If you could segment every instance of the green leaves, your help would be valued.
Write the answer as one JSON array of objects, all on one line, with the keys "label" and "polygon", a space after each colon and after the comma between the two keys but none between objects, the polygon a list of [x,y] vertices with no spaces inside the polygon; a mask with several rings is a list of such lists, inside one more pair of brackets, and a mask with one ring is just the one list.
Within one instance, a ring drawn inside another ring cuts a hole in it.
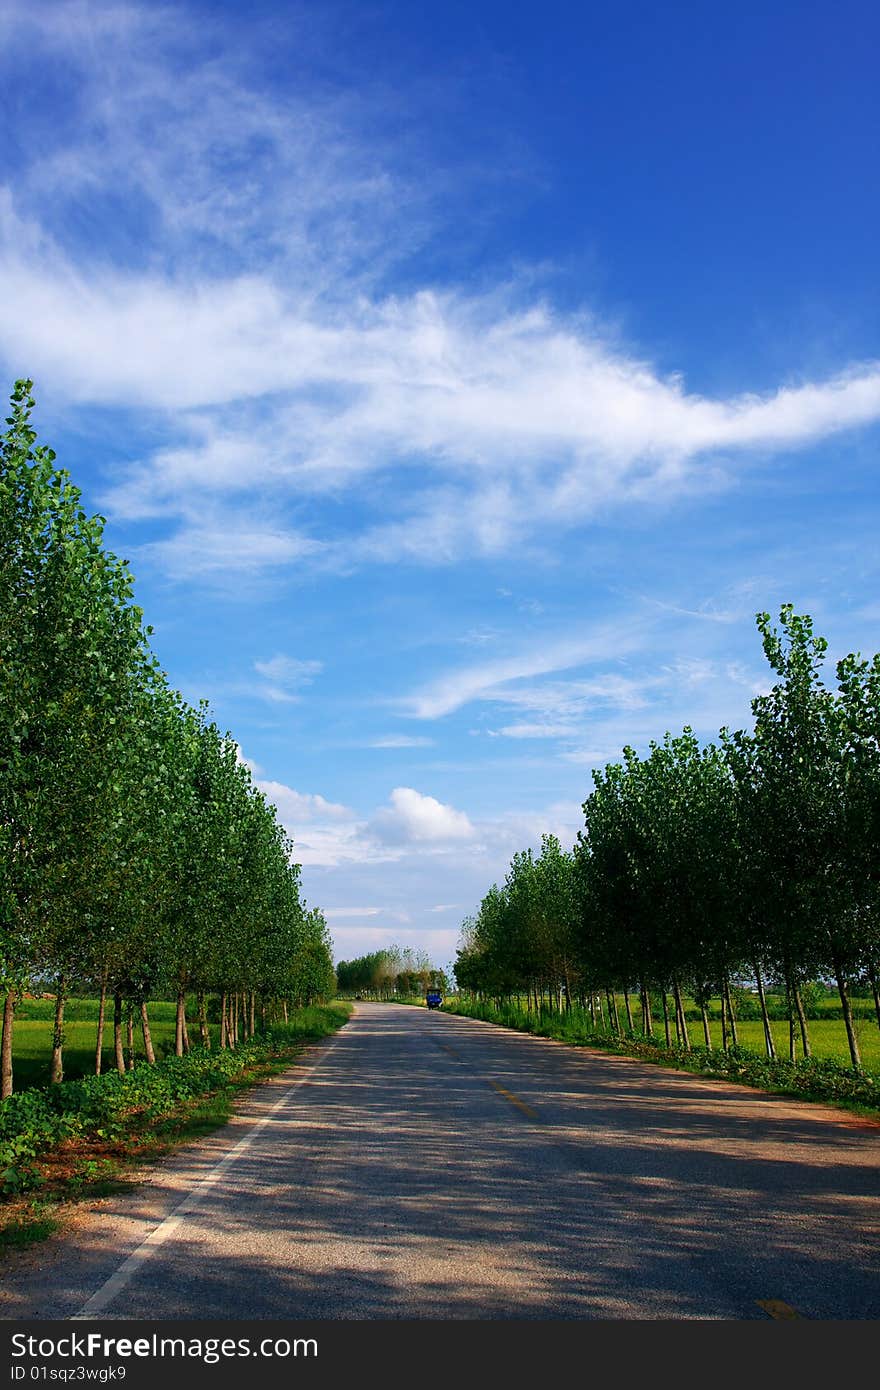
[{"label": "green leaves", "polygon": [[[578,907],[572,929],[559,855],[546,840],[540,861],[529,851],[515,855],[503,888],[491,887],[475,917],[465,919],[456,973],[461,985],[500,997],[546,981],[553,990],[573,979],[586,992],[601,987],[673,989],[686,982],[698,1000],[735,977],[770,970],[785,981],[791,1000],[804,978],[836,978],[846,1021],[850,982],[880,976],[880,654],[870,662],[851,654],[837,665],[838,692],[824,686],[821,673],[829,644],[814,633],[812,620],[785,603],[776,627],[767,612],[756,614],[763,650],[778,681],[752,703],[753,731],[721,729],[718,744],[701,744],[690,727],[651,742],[645,758],[625,744],[619,761],[593,771],[593,790],[583,804],[586,822],[574,846],[572,872]],[[856,1035],[848,1023],[853,1067],[859,1066]]]},{"label": "green leaves", "polygon": [[298,958],[317,969],[306,945],[329,956],[324,927],[303,906],[290,842],[238,756],[234,739],[211,722],[206,701],[194,711],[171,689],[148,643],[142,610],[132,602],[133,582],[127,564],[103,547],[104,517],[85,514],[78,489],[31,429],[32,382],[15,383],[7,432],[0,442],[0,827],[6,852],[2,867],[4,975],[51,970],[86,981],[103,980],[134,999],[190,980],[204,988],[294,990]]}]

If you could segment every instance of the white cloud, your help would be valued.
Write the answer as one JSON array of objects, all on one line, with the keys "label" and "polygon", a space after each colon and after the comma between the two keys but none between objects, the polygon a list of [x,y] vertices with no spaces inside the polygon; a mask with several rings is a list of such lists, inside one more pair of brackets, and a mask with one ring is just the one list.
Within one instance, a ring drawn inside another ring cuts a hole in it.
[{"label": "white cloud", "polygon": [[[118,272],[102,276],[26,261],[8,244],[0,258],[0,291],[9,309],[0,325],[0,350],[75,399],[182,411],[175,428],[192,438],[145,461],[106,500],[123,514],[155,515],[159,508],[189,512],[200,496],[220,497],[268,486],[290,494],[356,487],[365,476],[394,464],[407,486],[398,517],[363,530],[353,548],[279,531],[228,536],[187,524],[182,541],[161,543],[154,552],[170,566],[187,556],[205,556],[198,566],[269,564],[310,557],[336,563],[411,555],[443,562],[469,550],[497,553],[542,522],[567,527],[622,501],[645,500],[702,484],[699,458],[722,451],[796,446],[880,418],[880,368],[869,363],[828,381],[716,401],[690,395],[678,379],[665,380],[576,323],[567,322],[544,306],[525,313],[449,294],[419,293],[408,300],[352,301],[346,311],[297,304],[270,283],[255,277],[190,285]],[[263,397],[262,423],[241,433],[219,408]],[[419,459],[427,487],[411,469]]]},{"label": "white cloud", "polygon": [[277,809],[281,820],[294,836],[299,824],[325,821],[350,821],[354,819],[353,812],[344,805],[327,801],[320,795],[299,792],[285,784],[270,780],[260,779],[257,784],[260,789]]},{"label": "white cloud", "polygon": [[323,664],[316,660],[304,660],[287,656],[283,654],[278,654],[266,661],[258,661],[254,663],[256,672],[277,684],[293,686],[310,682],[313,676],[323,670]]},{"label": "white cloud", "polygon": [[448,968],[455,954],[458,934],[458,928],[413,929],[409,927],[406,914],[388,914],[389,920],[396,922],[395,926],[370,926],[369,941],[364,941],[364,927],[335,928],[333,932],[334,959],[338,962],[345,959],[356,959],[369,951],[396,946],[409,945],[428,953],[433,963]]},{"label": "white cloud", "polygon": [[[301,793],[276,782],[261,779],[257,784],[279,811],[280,818],[294,842],[294,859],[306,867],[329,870],[348,865],[363,872],[375,866],[426,864],[454,853],[457,862],[470,860],[480,874],[501,872],[514,851],[530,843],[539,844],[542,833],[555,833],[564,839],[572,822],[572,806],[561,802],[542,812],[509,814],[473,821],[465,812],[409,787],[393,788],[387,804],[378,808],[367,818],[359,818],[350,808],[327,801],[319,795]],[[424,910],[437,903],[436,891]],[[446,911],[450,905],[443,904],[435,910]],[[367,909],[357,909],[358,915],[366,915]]]},{"label": "white cloud", "polygon": [[235,746],[236,752],[236,761],[241,765],[247,767],[255,779],[261,775],[263,770],[261,766],[256,762],[246,757],[240,745],[237,742]]},{"label": "white cloud", "polygon": [[[533,685],[506,688],[494,694],[492,698],[503,705],[553,718],[569,720],[582,719],[605,706],[619,710],[634,711],[645,707],[651,690],[666,682],[665,675],[646,673],[635,676],[623,676],[613,671],[590,678],[546,681]],[[630,651],[636,647],[633,640]],[[620,649],[614,655],[624,654]]]},{"label": "white cloud", "polygon": [[337,907],[324,909],[325,915],[330,922],[340,918],[371,918],[380,914],[380,909],[376,907]]},{"label": "white cloud", "polygon": [[242,573],[259,573],[270,568],[287,565],[319,553],[322,547],[310,539],[269,527],[241,524],[240,518],[232,513],[223,524],[218,523],[215,527],[188,525],[178,530],[168,539],[149,543],[139,547],[139,553],[153,559],[174,579],[233,575],[237,577]]},{"label": "white cloud", "polygon": [[381,843],[392,845],[445,843],[471,839],[474,835],[474,827],[465,813],[411,788],[401,787],[393,789],[390,798],[391,806],[378,811],[367,826],[367,834]]},{"label": "white cloud", "polygon": [[638,640],[636,628],[631,625],[627,630],[619,626],[603,628],[576,638],[549,640],[509,657],[456,669],[438,678],[401,702],[413,716],[424,719],[434,719],[455,711],[475,699],[483,700],[526,701],[525,692],[517,696],[510,690],[511,683],[528,678],[574,667],[590,662],[618,657],[631,650]]},{"label": "white cloud", "polygon": [[353,824],[316,824],[304,824],[292,837],[294,841],[293,856],[294,861],[306,867],[336,868],[357,863],[386,861],[389,857],[370,852],[370,847],[364,844],[359,825]]},{"label": "white cloud", "polygon": [[257,692],[264,698],[276,703],[293,703],[300,699],[299,690],[304,685],[310,684],[315,675],[323,671],[323,663],[315,660],[301,660],[279,654],[267,661],[258,661],[254,663],[254,669],[263,679],[264,683],[259,686]]},{"label": "white cloud", "polygon": [[[171,576],[181,579],[302,565],[336,568],[406,558],[443,564],[468,554],[497,554],[553,528],[567,529],[621,504],[667,500],[686,490],[721,486],[744,453],[805,446],[834,432],[880,421],[880,363],[849,364],[822,381],[782,381],[776,390],[708,398],[657,368],[586,315],[565,314],[535,296],[529,277],[483,293],[424,288],[394,296],[379,288],[379,276],[442,227],[440,185],[395,142],[376,133],[390,96],[308,81],[308,46],[330,36],[313,16],[299,35],[302,69],[281,95],[256,77],[267,36],[252,25],[246,45],[223,44],[226,33],[201,14],[196,44],[189,17],[171,7],[64,4],[28,6],[9,0],[6,22],[20,42],[67,74],[77,117],[47,135],[39,155],[0,192],[0,359],[50,385],[55,400],[142,410],[165,421],[165,444],[116,473],[104,500],[116,517],[165,519],[177,528],[145,549]],[[366,504],[350,534],[310,534],[284,516],[307,499],[355,492]],[[72,234],[83,220],[65,213],[100,206],[102,197],[126,205],[139,234],[87,245]],[[392,473],[397,484],[386,510],[371,509],[375,475]],[[258,498],[272,510],[241,512]]]}]

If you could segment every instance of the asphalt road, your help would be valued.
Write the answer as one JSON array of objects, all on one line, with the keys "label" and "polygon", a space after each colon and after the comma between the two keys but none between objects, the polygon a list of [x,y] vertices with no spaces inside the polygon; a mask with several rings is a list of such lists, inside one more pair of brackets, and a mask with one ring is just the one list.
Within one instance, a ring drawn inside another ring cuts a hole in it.
[{"label": "asphalt road", "polygon": [[877,1319],[880,1309],[880,1125],[838,1112],[503,1030],[436,1012],[391,1005],[361,1004],[342,1033],[310,1050],[297,1066],[254,1092],[228,1127],[162,1163],[135,1191],[99,1202],[70,1232],[10,1261],[2,1280],[0,1315],[6,1318],[439,1319]]}]

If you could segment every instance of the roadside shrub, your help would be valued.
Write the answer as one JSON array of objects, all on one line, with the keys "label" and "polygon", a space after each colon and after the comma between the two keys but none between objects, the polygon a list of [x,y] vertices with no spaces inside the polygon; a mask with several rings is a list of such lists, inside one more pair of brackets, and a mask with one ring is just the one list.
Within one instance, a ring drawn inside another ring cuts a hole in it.
[{"label": "roadside shrub", "polygon": [[255,1065],[283,1055],[298,1042],[331,1034],[346,1021],[351,1008],[316,1005],[293,1010],[288,1025],[278,1025],[261,1037],[228,1050],[213,1052],[197,1047],[184,1057],[168,1056],[151,1066],[143,1062],[123,1074],[113,1071],[44,1088],[34,1088],[15,1093],[0,1104],[0,1191],[9,1195],[37,1185],[40,1180],[34,1161],[39,1154],[73,1136],[90,1135],[109,1140],[118,1139],[131,1129],[170,1113],[178,1104],[193,1097],[220,1090]]},{"label": "roadside shrub", "polygon": [[14,1094],[0,1105],[0,1190],[6,1193],[20,1191],[35,1184],[34,1160],[38,1154],[70,1137],[87,1134],[110,1140],[120,1138],[136,1116],[147,1121],[169,1112],[182,1100],[220,1088],[253,1064],[271,1055],[272,1044],[249,1045],[213,1054],[198,1048],[183,1058],[167,1057],[154,1066],[140,1065],[125,1074],[111,1072],[42,1089],[31,1089]]}]

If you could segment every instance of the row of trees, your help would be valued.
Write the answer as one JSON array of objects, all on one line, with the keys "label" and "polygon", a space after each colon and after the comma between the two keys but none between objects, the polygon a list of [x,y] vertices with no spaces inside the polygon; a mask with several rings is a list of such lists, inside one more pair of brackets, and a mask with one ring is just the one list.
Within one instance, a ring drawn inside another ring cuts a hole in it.
[{"label": "row of trees", "polygon": [[56,998],[52,1080],[61,1080],[64,1003],[72,988],[93,990],[101,998],[95,1066],[99,1071],[105,999],[113,999],[117,1065],[122,1069],[122,1004],[133,1003],[142,1018],[146,1056],[152,1057],[146,1002],[159,994],[177,999],[177,1053],[189,1048],[185,1001],[188,993],[197,995],[200,1041],[208,1042],[205,995],[221,995],[221,1043],[253,1029],[256,999],[310,1000],[333,991],[333,972],[326,924],[320,912],[305,908],[290,841],[240,758],[235,741],[211,721],[205,704],[194,710],[170,686],[151,651],[127,564],[103,547],[104,518],[85,514],[78,489],[31,429],[31,382],[18,381],[0,445],[0,996],[3,1000],[1,1096],[12,1093],[12,1035],[16,1001],[27,988],[51,986]]},{"label": "row of trees", "polygon": [[411,996],[423,994],[430,988],[447,989],[447,981],[444,972],[434,967],[426,953],[414,949],[391,946],[349,961],[340,961],[336,968],[337,989],[342,994],[359,994],[378,999],[388,999],[398,996]]},{"label": "row of trees", "polygon": [[569,1007],[573,996],[593,1001],[605,993],[611,1025],[620,1028],[615,996],[622,991],[629,1028],[633,1026],[630,993],[639,994],[644,1031],[653,1033],[651,995],[660,1000],[668,1039],[671,1013],[680,1044],[691,1047],[682,996],[687,992],[701,1008],[706,1046],[710,1045],[707,1008],[710,996],[721,995],[724,1045],[736,1039],[730,982],[751,979],[759,1001],[768,1055],[776,1055],[764,992],[768,978],[782,984],[806,1054],[811,1050],[801,991],[806,980],[832,980],[839,993],[853,1067],[862,1065],[850,1001],[853,985],[870,986],[880,1023],[880,659],[850,655],[838,663],[836,689],[826,688],[821,674],[828,643],[814,635],[812,621],[785,604],[776,629],[765,612],[756,617],[764,650],[777,682],[752,702],[752,732],[721,730],[717,743],[701,744],[690,728],[652,745],[644,758],[627,746],[620,761],[593,773],[594,789],[584,804],[585,826],[570,852],[548,836],[539,855],[526,851],[515,856],[504,884],[491,886],[476,915],[465,922],[455,970],[459,987],[499,998],[519,993],[539,1007],[543,995]]}]

